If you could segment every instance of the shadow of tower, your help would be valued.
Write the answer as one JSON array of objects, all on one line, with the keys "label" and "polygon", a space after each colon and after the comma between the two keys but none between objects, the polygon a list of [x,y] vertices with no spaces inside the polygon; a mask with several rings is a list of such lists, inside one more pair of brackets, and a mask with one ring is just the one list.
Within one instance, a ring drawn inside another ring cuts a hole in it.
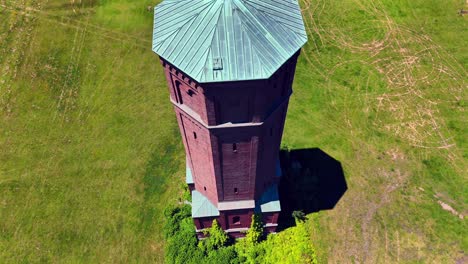
[{"label": "shadow of tower", "polygon": [[283,176],[281,180],[279,193],[281,201],[282,211],[279,220],[279,231],[294,225],[295,223],[292,213],[294,211],[301,211],[307,214],[320,211],[333,209],[338,202],[347,190],[347,186],[341,163],[330,156],[319,148],[311,148],[313,149],[282,150],[280,153],[280,161],[283,172]]}]

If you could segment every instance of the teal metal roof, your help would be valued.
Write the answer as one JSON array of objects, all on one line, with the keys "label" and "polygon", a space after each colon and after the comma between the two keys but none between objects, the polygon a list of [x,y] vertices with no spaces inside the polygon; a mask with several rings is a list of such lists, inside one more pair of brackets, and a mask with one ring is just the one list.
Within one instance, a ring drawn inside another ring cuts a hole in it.
[{"label": "teal metal roof", "polygon": [[278,185],[274,184],[264,192],[259,200],[255,209],[256,212],[266,213],[269,212],[277,212],[281,211],[281,209],[278,191]]},{"label": "teal metal roof", "polygon": [[267,79],[306,43],[307,37],[299,6],[297,0],[166,0],[155,7],[155,12],[153,38],[153,51],[182,71],[200,83],[260,79]]},{"label": "teal metal roof", "polygon": [[186,168],[186,183],[189,184],[194,184],[193,176],[191,170],[188,165],[187,163]]},{"label": "teal metal roof", "polygon": [[215,205],[214,205],[203,195],[199,192],[193,189],[192,194],[192,217],[194,218],[209,217],[215,217],[220,215],[219,211],[218,210]]}]

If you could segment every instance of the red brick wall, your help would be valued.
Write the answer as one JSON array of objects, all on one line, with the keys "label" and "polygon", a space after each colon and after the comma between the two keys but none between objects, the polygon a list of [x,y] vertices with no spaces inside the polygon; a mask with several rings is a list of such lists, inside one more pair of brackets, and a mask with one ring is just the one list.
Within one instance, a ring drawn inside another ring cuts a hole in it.
[{"label": "red brick wall", "polygon": [[[253,210],[251,209],[247,209],[243,210],[222,211],[219,220],[221,226],[224,230],[238,228],[249,228],[251,223],[251,219],[253,214]],[[235,217],[239,217],[240,221],[239,220],[240,224],[235,224],[233,220],[234,220]]]},{"label": "red brick wall", "polygon": [[[213,153],[214,164],[218,190],[218,197],[220,201],[226,201],[254,199],[254,195],[256,168],[257,157],[256,156],[258,145],[258,137],[259,127],[248,127],[229,128],[217,129],[212,131]],[[233,152],[233,144],[236,143],[237,152]],[[238,194],[235,193],[235,188],[237,188]]]},{"label": "red brick wall", "polygon": [[[250,174],[250,156],[252,149],[252,145],[251,138],[247,138],[242,140],[228,141],[221,141],[221,151],[223,191],[224,193],[223,200],[228,201],[253,199],[253,191],[250,187],[250,181],[255,179]],[[236,150],[232,150],[235,145]],[[237,189],[237,194],[234,190]]]},{"label": "red brick wall", "polygon": [[202,120],[206,123],[208,122],[207,112],[207,108],[203,89],[200,85],[168,63],[161,59],[161,62],[164,68],[166,79],[168,83],[170,92],[171,99],[179,104],[182,104],[188,107],[198,114]]},{"label": "red brick wall", "polygon": [[277,227],[275,226],[271,226],[273,227],[268,227],[264,228],[264,233],[272,233],[276,232]]},{"label": "red brick wall", "polygon": [[267,80],[255,80],[234,82],[216,83],[208,83],[203,86],[207,108],[207,113],[210,125],[215,125],[230,122],[234,123],[245,122],[262,122],[291,91],[297,59],[299,52],[289,60],[274,74]]},{"label": "red brick wall", "polygon": [[277,224],[279,213],[277,212],[273,212],[275,213],[266,213],[262,214],[262,220],[264,224]]},{"label": "red brick wall", "polygon": [[199,220],[201,229],[210,228],[212,226],[213,220],[216,218],[200,218]]},{"label": "red brick wall", "polygon": [[[185,148],[195,183],[195,189],[202,193],[216,205],[220,201],[227,201],[253,199],[258,198],[268,186],[275,182],[276,165],[284,124],[289,96],[291,90],[298,53],[287,62],[268,80],[257,80],[219,83],[199,84],[166,62],[161,59],[169,86],[171,98],[176,104],[175,108]],[[234,123],[265,122],[262,126],[253,125],[244,127],[207,129],[206,125],[212,126],[229,123]],[[200,117],[202,124],[197,121],[182,110],[181,105],[188,107]],[[236,144],[237,152],[233,152],[233,144]]]},{"label": "red brick wall", "polygon": [[[261,132],[259,153],[258,155],[256,185],[256,199],[260,196],[268,186],[276,182],[276,162],[277,162],[279,154],[279,150],[283,131],[287,108],[287,102],[274,112],[271,117],[262,128]],[[272,166],[273,163],[275,166]]]},{"label": "red brick wall", "polygon": [[216,205],[218,200],[216,181],[213,168],[212,148],[209,131],[196,121],[182,111],[176,108],[179,118],[179,125],[186,150],[195,186],[195,189],[204,195]]}]

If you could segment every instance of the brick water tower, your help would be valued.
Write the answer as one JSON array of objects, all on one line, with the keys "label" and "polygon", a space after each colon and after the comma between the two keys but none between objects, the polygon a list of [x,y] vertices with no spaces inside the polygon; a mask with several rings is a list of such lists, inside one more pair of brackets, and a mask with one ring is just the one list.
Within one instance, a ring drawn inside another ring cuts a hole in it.
[{"label": "brick water tower", "polygon": [[203,236],[202,231],[216,219],[224,230],[232,237],[241,237],[250,225],[252,214],[261,212],[266,232],[275,232],[281,208],[278,193],[278,184],[281,173],[279,161],[279,149],[298,56],[301,48],[308,40],[297,0],[165,0],[155,8],[153,43],[153,51],[158,54],[164,69],[170,92],[170,98],[175,110],[186,153],[186,181],[192,191],[192,214],[199,237]]}]

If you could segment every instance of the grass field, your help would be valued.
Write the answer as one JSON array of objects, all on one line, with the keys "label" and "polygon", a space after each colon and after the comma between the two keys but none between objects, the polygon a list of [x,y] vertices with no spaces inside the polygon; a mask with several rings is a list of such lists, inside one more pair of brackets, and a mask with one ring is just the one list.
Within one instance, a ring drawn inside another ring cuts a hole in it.
[{"label": "grass field", "polygon": [[[167,204],[176,202],[183,180],[185,156],[160,65],[151,50],[152,14],[146,9],[159,1],[60,0],[0,0],[0,263],[67,262],[157,262],[163,262],[162,210]],[[293,149],[318,147],[342,163],[349,189],[335,209],[313,214],[308,222],[314,231],[310,236],[322,263],[450,263],[468,261],[468,229],[464,217],[467,213],[467,71],[468,62],[467,17],[458,16],[457,10],[468,7],[464,0],[315,0],[302,0],[301,4],[309,38],[300,58],[284,136],[283,144]]]}]

